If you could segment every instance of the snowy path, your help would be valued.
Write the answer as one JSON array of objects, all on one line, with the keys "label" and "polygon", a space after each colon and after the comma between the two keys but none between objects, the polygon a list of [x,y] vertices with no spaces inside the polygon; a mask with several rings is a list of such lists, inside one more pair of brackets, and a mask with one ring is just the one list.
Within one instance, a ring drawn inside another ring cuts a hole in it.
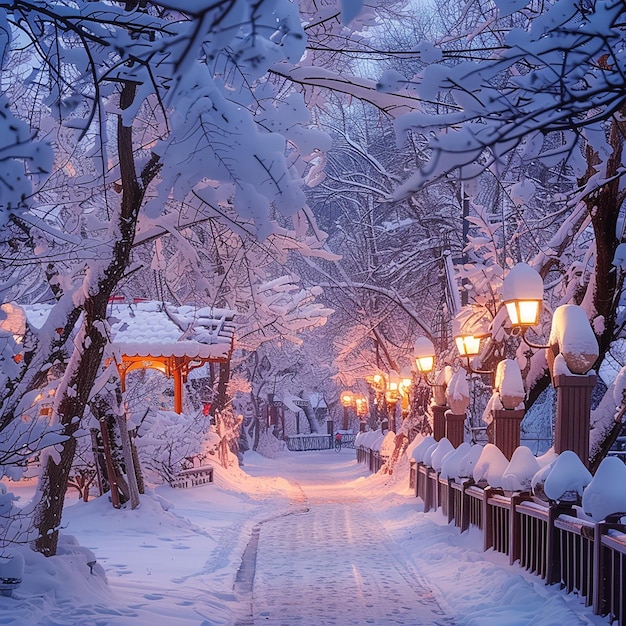
[{"label": "snowy path", "polygon": [[327,466],[316,465],[315,472],[307,472],[306,457],[283,463],[280,473],[299,485],[304,496],[293,513],[276,517],[260,525],[252,598],[252,621],[247,623],[293,626],[307,626],[364,624],[451,625],[454,621],[448,617],[440,602],[427,587],[419,573],[389,537],[365,498],[348,487],[338,467],[340,461],[345,466],[346,458],[342,455],[330,456]]}]

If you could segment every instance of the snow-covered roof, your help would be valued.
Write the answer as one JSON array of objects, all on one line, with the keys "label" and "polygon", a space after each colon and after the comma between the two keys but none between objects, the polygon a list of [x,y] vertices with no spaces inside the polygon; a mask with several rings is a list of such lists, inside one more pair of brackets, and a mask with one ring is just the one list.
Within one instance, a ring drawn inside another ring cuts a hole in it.
[{"label": "snow-covered roof", "polygon": [[[115,351],[130,357],[167,357],[172,356],[205,359],[225,360],[229,358],[233,342],[235,329],[234,318],[235,312],[231,310],[187,305],[175,306],[155,301],[141,301],[130,303],[110,303],[108,319],[111,330],[112,344]],[[47,305],[30,305],[23,307],[30,323],[37,328],[41,328],[46,320],[51,307]]]},{"label": "snow-covered roof", "polygon": [[176,307],[152,301],[129,304],[111,304],[109,319],[114,347],[127,356],[183,356],[208,359],[227,359],[231,351],[235,328],[233,321],[235,311],[208,307],[196,307],[187,305]]}]

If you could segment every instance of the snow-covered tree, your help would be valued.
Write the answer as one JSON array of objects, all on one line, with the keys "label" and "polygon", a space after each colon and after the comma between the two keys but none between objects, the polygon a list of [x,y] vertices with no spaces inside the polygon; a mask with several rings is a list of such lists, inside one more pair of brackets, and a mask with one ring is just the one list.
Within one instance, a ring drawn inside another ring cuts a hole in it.
[{"label": "snow-covered tree", "polygon": [[303,55],[305,39],[295,5],[288,1],[253,3],[239,0],[197,9],[158,3],[18,2],[1,8],[5,66],[11,63],[11,47],[22,49],[27,44],[32,57],[18,60],[30,73],[21,83],[32,105],[27,125],[12,121],[13,114],[7,110],[6,165],[2,219],[8,228],[5,245],[11,258],[3,297],[12,298],[19,281],[13,268],[38,265],[38,274],[46,279],[48,298],[56,303],[41,329],[28,328],[19,369],[2,392],[4,426],[20,420],[26,393],[39,387],[52,362],[66,363],[55,397],[53,415],[64,439],[57,451],[42,452],[43,469],[35,519],[40,534],[35,546],[46,555],[55,552],[64,491],[76,444],[74,439],[97,378],[108,339],[106,319],[108,298],[133,269],[132,252],[139,238],[153,229],[171,233],[221,212],[220,206],[234,206],[238,222],[257,236],[266,237],[274,228],[271,212],[296,217],[306,206],[300,183],[307,164],[298,157],[312,152],[325,138],[307,130],[307,112],[298,96],[282,101],[263,77],[268,68],[279,61],[294,62]]}]

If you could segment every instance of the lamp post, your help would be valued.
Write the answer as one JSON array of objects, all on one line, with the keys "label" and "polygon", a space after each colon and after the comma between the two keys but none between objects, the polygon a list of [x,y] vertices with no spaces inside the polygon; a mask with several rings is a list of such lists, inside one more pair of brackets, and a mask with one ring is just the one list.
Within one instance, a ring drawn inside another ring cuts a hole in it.
[{"label": "lamp post", "polygon": [[395,418],[398,400],[400,399],[400,387],[401,383],[398,375],[396,374],[390,376],[385,394],[385,398],[389,409],[389,421],[388,426],[389,430],[395,432],[396,428],[396,422]]},{"label": "lamp post", "polygon": [[410,397],[410,393],[413,381],[412,378],[412,374],[410,370],[403,370],[401,375],[399,387],[401,408],[401,417],[403,422],[409,412],[411,399]]},{"label": "lamp post", "polygon": [[368,412],[368,405],[367,398],[362,395],[356,395],[355,398],[355,403],[356,413],[359,420],[359,432],[365,432],[365,427],[366,423],[365,418]]},{"label": "lamp post", "polygon": [[445,369],[440,370],[435,376],[434,382],[429,381],[429,375],[434,371],[435,365],[435,349],[433,343],[426,337],[422,336],[417,338],[414,344],[414,356],[416,367],[421,379],[432,388],[433,398],[430,408],[432,415],[433,422],[432,426],[433,436],[435,440],[440,441],[445,435],[445,414],[448,409],[446,393],[446,374]]},{"label": "lamp post", "polygon": [[503,298],[513,328],[517,330],[527,345],[540,349],[547,349],[547,357],[553,384],[557,393],[557,400],[554,442],[554,449],[557,454],[565,450],[573,450],[585,465],[589,465],[589,443],[591,392],[596,382],[596,375],[590,370],[599,355],[597,340],[584,310],[577,305],[569,304],[559,306],[554,312],[548,345],[535,345],[526,338],[526,330],[538,324],[543,300],[543,283],[540,275],[526,263],[518,263],[509,273],[503,282]]},{"label": "lamp post", "polygon": [[436,355],[433,343],[427,337],[421,336],[416,339],[414,345],[414,357],[418,373],[424,376],[425,381],[427,375],[431,373],[434,369]]},{"label": "lamp post", "polygon": [[386,406],[381,406],[381,404],[386,403],[385,393],[387,388],[385,376],[382,373],[378,372],[373,375],[366,378],[367,381],[370,385],[373,392],[373,404],[375,408],[375,423],[377,426],[380,422],[381,429],[384,423],[388,424],[388,420],[386,412]]},{"label": "lamp post", "polygon": [[349,407],[353,405],[354,398],[353,394],[349,391],[344,391],[341,395],[341,402],[343,406],[343,430],[346,431],[348,430],[348,411]]}]

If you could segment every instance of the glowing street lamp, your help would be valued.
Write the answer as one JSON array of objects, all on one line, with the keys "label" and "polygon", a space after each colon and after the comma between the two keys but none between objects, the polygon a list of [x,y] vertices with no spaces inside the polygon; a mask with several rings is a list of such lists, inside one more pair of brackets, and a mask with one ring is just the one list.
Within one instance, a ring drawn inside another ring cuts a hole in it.
[{"label": "glowing street lamp", "polygon": [[510,271],[502,283],[502,295],[512,326],[523,330],[538,324],[543,300],[543,281],[538,272],[525,263],[517,263]]},{"label": "glowing street lamp", "polygon": [[435,351],[433,343],[426,337],[422,336],[416,339],[414,346],[414,356],[418,373],[425,375],[433,371],[435,362]]},{"label": "glowing street lamp", "polygon": [[354,398],[353,394],[349,391],[344,391],[341,395],[341,402],[344,408],[343,413],[343,430],[346,431],[348,430],[348,408],[354,403]]},{"label": "glowing street lamp", "polygon": [[480,353],[480,338],[472,334],[460,334],[455,337],[455,342],[460,356],[468,358],[476,356]]},{"label": "glowing street lamp", "polygon": [[395,416],[397,404],[401,396],[401,384],[400,377],[396,374],[389,375],[390,376],[385,394],[385,398],[389,407],[389,429],[395,433]]},{"label": "glowing street lamp", "polygon": [[368,405],[368,401],[366,397],[362,395],[356,395],[354,401],[355,399],[355,408],[356,412],[359,422],[359,428],[360,432],[364,432],[366,425],[366,417],[368,413],[369,409]]},{"label": "glowing street lamp", "polygon": [[341,395],[341,402],[344,407],[348,407],[352,405],[354,397],[353,397],[352,393],[348,391],[344,391]]},{"label": "glowing street lamp", "polygon": [[387,402],[391,403],[395,403],[399,399],[400,393],[400,378],[396,375],[389,376],[390,377],[385,395]]},{"label": "glowing street lamp", "polygon": [[472,359],[481,353],[481,339],[488,336],[483,315],[477,316],[475,309],[470,306],[465,306],[457,314],[453,321],[453,334],[456,346],[460,356],[466,360],[466,368],[473,373],[480,374],[488,374],[492,373],[491,371],[479,370],[473,368],[471,364]]}]

